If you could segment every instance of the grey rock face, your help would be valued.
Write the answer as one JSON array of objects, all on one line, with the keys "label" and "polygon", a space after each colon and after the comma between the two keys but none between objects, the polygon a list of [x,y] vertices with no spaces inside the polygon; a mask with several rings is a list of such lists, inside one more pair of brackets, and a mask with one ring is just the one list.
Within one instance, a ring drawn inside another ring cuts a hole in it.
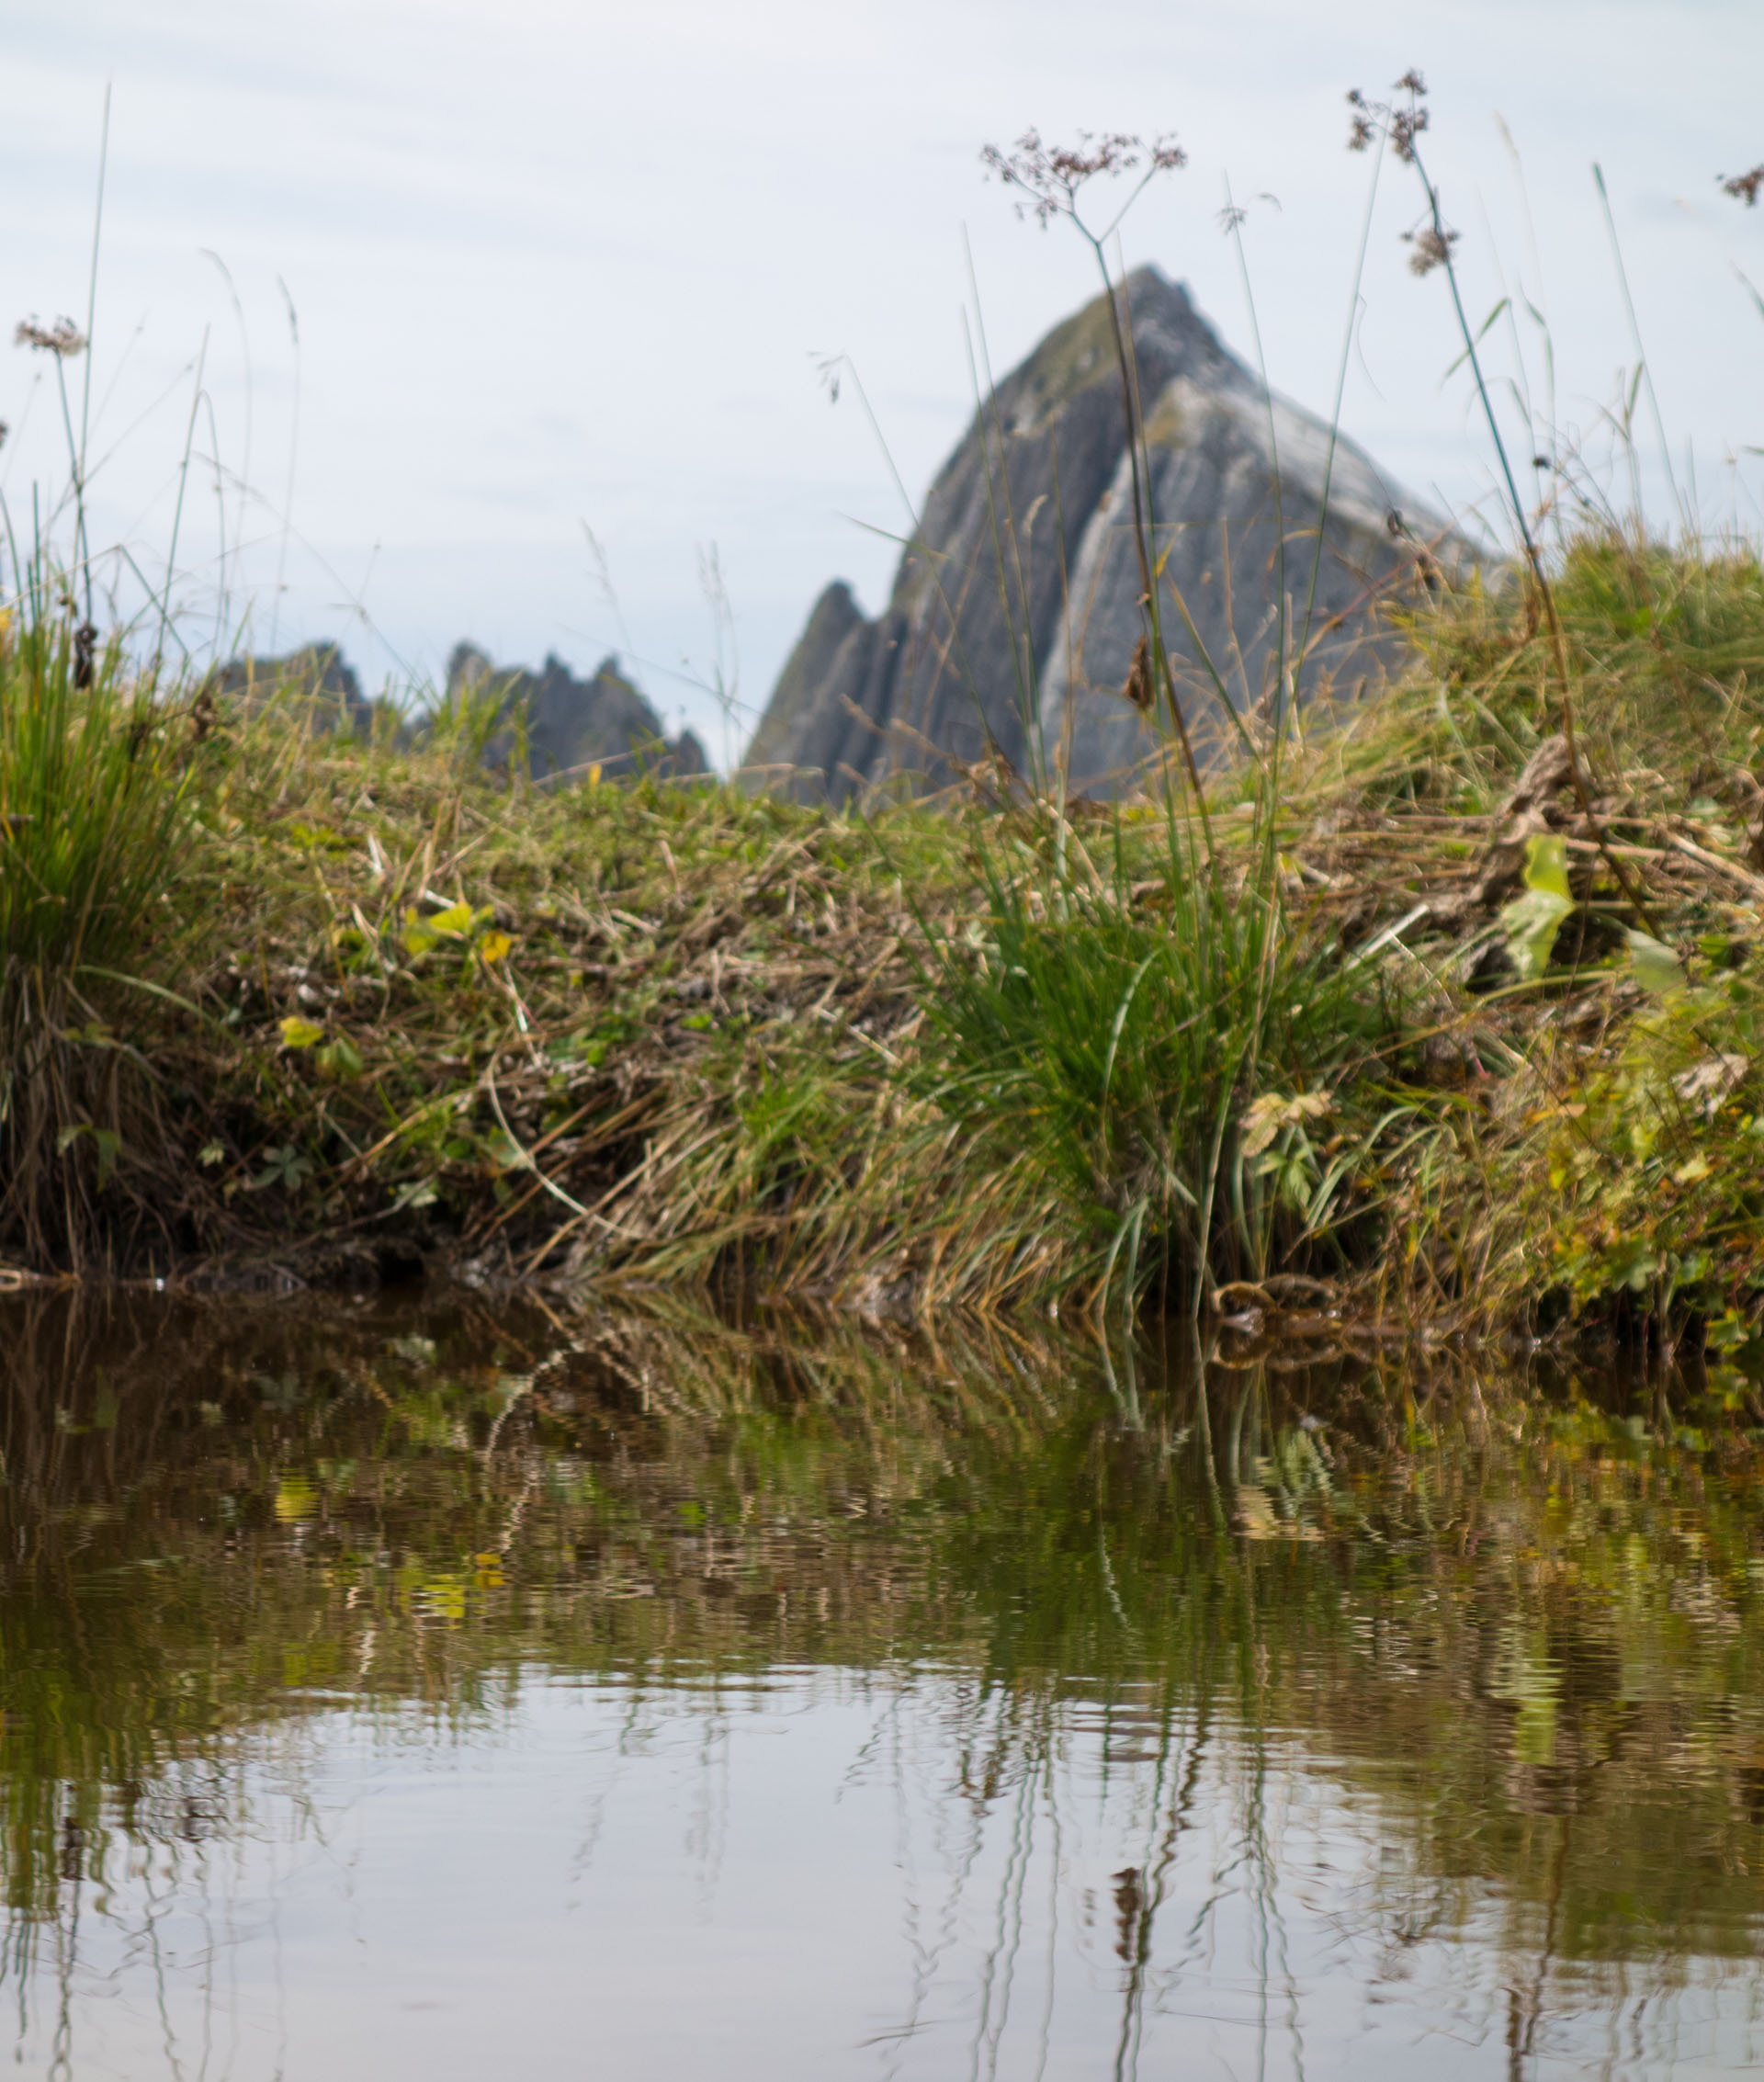
[{"label": "grey rock face", "polygon": [[707,771],[707,762],[696,737],[687,730],[670,741],[652,706],[620,672],[616,657],[605,658],[590,678],[579,681],[556,655],[548,656],[539,672],[498,668],[477,648],[461,642],[450,657],[447,685],[449,696],[491,692],[499,701],[503,720],[485,746],[486,763],[503,767],[515,755],[524,731],[526,756],[535,777],[598,764],[615,774],[696,775]]},{"label": "grey rock face", "polygon": [[277,658],[243,657],[232,660],[209,673],[203,686],[219,702],[256,714],[271,702],[298,710],[302,720],[322,730],[338,729],[364,738],[373,731],[374,706],[363,696],[357,676],[335,646],[313,644]]},{"label": "grey rock face", "polygon": [[[497,668],[483,651],[461,642],[449,658],[447,696],[481,696],[495,700],[498,715],[483,748],[486,764],[504,768],[525,741],[526,760],[535,778],[600,765],[609,775],[692,775],[708,771],[698,739],[688,730],[671,740],[651,706],[608,656],[587,680],[578,680],[560,659],[549,655],[539,672]],[[209,674],[205,685],[217,699],[254,715],[273,701],[317,730],[344,730],[362,739],[374,734],[375,706],[363,696],[356,674],[334,646],[313,645],[279,658],[237,657]],[[409,742],[413,727],[401,723],[386,732],[393,742]]]},{"label": "grey rock face", "polygon": [[[1023,771],[1066,761],[1072,786],[1098,793],[1118,789],[1165,739],[1122,695],[1145,622],[1124,406],[1108,304],[1102,297],[1057,327],[996,390],[934,482],[883,614],[865,619],[843,583],[821,594],[747,752],[748,767],[790,766],[797,793],[842,798],[904,774],[935,784],[993,745]],[[1350,697],[1401,656],[1377,605],[1416,580],[1419,554],[1451,563],[1467,551],[1441,521],[1398,492],[1362,450],[1301,408],[1274,396],[1223,345],[1181,287],[1148,266],[1125,285],[1149,462],[1153,558],[1163,636],[1198,756],[1217,759],[1239,735],[1232,713],[1257,729],[1281,700],[1282,661],[1305,649],[1293,680],[1300,701]]]}]

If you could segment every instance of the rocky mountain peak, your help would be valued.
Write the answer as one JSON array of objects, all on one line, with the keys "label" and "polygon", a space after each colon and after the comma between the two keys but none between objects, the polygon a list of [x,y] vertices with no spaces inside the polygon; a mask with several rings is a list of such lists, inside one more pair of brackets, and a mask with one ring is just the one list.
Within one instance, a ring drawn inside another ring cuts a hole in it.
[{"label": "rocky mountain peak", "polygon": [[[1110,302],[1101,296],[1059,324],[997,387],[933,482],[882,615],[865,618],[842,581],[823,593],[781,675],[746,758],[750,767],[787,768],[796,792],[841,799],[896,776],[936,783],[994,747],[1021,768],[1065,758],[1074,786],[1108,792],[1125,786],[1159,740],[1122,693],[1144,624],[1125,418]],[[1311,636],[1296,682],[1301,700],[1343,699],[1388,673],[1402,652],[1382,610],[1417,574],[1419,537],[1449,559],[1465,549],[1442,521],[1398,491],[1366,454],[1304,409],[1269,392],[1196,309],[1186,287],[1145,266],[1123,285],[1147,442],[1161,617],[1191,733],[1215,757],[1237,736],[1226,707],[1267,714],[1295,629]]]},{"label": "rocky mountain peak", "polygon": [[[522,750],[535,777],[600,766],[610,775],[695,775],[708,771],[703,748],[689,730],[670,740],[656,711],[611,654],[584,680],[556,654],[548,654],[538,672],[497,666],[486,651],[461,641],[449,658],[445,691],[451,701],[470,697],[493,701],[497,710],[485,741],[485,763],[503,767]],[[375,706],[363,696],[358,677],[334,645],[311,645],[279,657],[240,656],[217,668],[204,683],[216,696],[254,713],[273,700],[320,730],[340,729],[365,738],[374,730]],[[410,734],[391,718],[394,736]]]},{"label": "rocky mountain peak", "polygon": [[548,654],[539,671],[496,666],[484,651],[462,641],[450,655],[447,682],[448,697],[489,695],[499,702],[501,720],[485,746],[486,762],[504,766],[525,742],[525,754],[536,777],[595,765],[628,774],[687,775],[705,773],[708,765],[698,740],[689,730],[670,740],[654,708],[621,669],[616,654],[608,654],[587,679],[579,679],[556,653]]}]

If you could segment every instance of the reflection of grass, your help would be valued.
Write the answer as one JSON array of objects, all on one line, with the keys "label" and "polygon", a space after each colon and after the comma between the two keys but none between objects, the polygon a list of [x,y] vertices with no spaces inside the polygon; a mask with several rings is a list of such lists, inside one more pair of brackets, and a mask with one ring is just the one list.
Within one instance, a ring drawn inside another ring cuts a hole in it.
[{"label": "reflection of grass", "polygon": [[184,1316],[172,1341],[122,1311],[102,1333],[87,1310],[40,1303],[9,1311],[8,1342],[43,1386],[9,1400],[6,1417],[8,1536],[28,1555],[0,1599],[8,1783],[5,1879],[15,1915],[53,1914],[66,1816],[102,1836],[179,1760],[222,1755],[230,1730],[315,1711],[312,1690],[469,1709],[507,1698],[523,1666],[619,1677],[649,1692],[781,1663],[886,1669],[925,1659],[974,1673],[971,1775],[1001,1783],[1057,1749],[1061,1719],[1080,1701],[1102,1704],[1152,1755],[1199,1717],[1236,1729],[1297,1731],[1378,1795],[1447,1922],[1463,1881],[1497,1881],[1519,1931],[1556,1890],[1560,1950],[1603,1957],[1657,1943],[1732,1943],[1758,1855],[1764,1781],[1764,1652],[1748,1568],[1758,1534],[1757,1447],[1736,1416],[1702,1409],[1703,1452],[1686,1454],[1684,1409],[1623,1415],[1510,1386],[1494,1426],[1469,1386],[1417,1409],[1374,1375],[1295,1382],[1335,1421],[1309,1431],[1278,1377],[1215,1372],[1204,1406],[1180,1378],[1142,1387],[1143,1426],[1051,1347],[731,1330],[698,1320],[598,1322],[572,1348],[537,1312],[492,1326],[441,1309],[415,1340],[369,1314]]}]

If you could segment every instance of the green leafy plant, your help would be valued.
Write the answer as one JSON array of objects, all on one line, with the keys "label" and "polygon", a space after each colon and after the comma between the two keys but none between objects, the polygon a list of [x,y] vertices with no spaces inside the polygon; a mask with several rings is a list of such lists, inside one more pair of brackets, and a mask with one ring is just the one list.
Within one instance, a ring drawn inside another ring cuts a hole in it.
[{"label": "green leafy plant", "polygon": [[1553,1266],[1573,1301],[1584,1308],[1618,1295],[1636,1299],[1664,1325],[1688,1311],[1718,1316],[1737,1307],[1749,1316],[1764,1308],[1764,983],[1755,962],[1727,968],[1696,958],[1689,975],[1668,950],[1660,949],[1672,972],[1630,1024],[1619,1049],[1546,1113]]}]

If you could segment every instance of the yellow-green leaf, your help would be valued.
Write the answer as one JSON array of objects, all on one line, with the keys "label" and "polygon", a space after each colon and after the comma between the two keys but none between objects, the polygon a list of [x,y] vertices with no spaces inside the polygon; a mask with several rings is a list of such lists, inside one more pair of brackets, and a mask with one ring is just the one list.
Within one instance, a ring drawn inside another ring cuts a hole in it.
[{"label": "yellow-green leaf", "polygon": [[424,922],[414,908],[407,908],[404,915],[405,922],[399,935],[401,944],[407,953],[414,956],[424,953],[435,945],[438,936],[428,922]]},{"label": "yellow-green leaf", "polygon": [[478,945],[484,960],[489,963],[495,963],[504,958],[514,945],[512,936],[503,932],[493,930],[483,934]]},{"label": "yellow-green leaf", "polygon": [[1573,907],[1571,899],[1548,888],[1531,887],[1503,908],[1498,918],[1512,963],[1521,981],[1532,981],[1546,969],[1555,937],[1564,918]]},{"label": "yellow-green leaf", "polygon": [[433,914],[426,922],[431,934],[458,936],[469,931],[472,922],[472,913],[469,905],[461,901]]},{"label": "yellow-green leaf", "polygon": [[283,1019],[279,1024],[283,1046],[292,1049],[311,1047],[323,1038],[323,1028],[295,1014]]},{"label": "yellow-green leaf", "polygon": [[1540,833],[1527,841],[1524,891],[1502,909],[1499,919],[1510,956],[1521,981],[1532,981],[1547,968],[1557,930],[1573,905],[1567,879],[1566,843],[1558,834]]},{"label": "yellow-green leaf", "polygon": [[1566,905],[1571,896],[1567,877],[1566,843],[1561,836],[1551,833],[1534,834],[1527,843],[1524,878],[1527,888],[1559,897]]}]

